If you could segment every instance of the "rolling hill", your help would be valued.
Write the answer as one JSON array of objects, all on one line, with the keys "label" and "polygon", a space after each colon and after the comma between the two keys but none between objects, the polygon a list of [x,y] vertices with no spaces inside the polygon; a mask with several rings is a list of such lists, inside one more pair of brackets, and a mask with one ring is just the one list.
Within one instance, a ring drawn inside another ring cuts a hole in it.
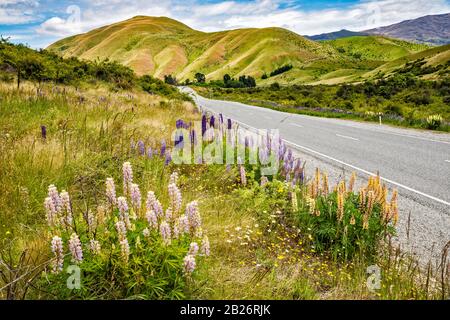
[{"label": "rolling hill", "polygon": [[[326,41],[315,42],[283,28],[250,28],[208,33],[195,30],[180,22],[166,17],[154,17],[138,16],[131,19],[96,29],[86,33],[63,39],[51,45],[48,49],[64,57],[75,56],[86,60],[111,59],[130,67],[139,75],[149,74],[162,79],[167,74],[175,75],[178,80],[193,79],[196,72],[203,72],[209,80],[221,79],[227,73],[234,77],[242,75],[250,75],[256,78],[259,84],[265,85],[275,82],[282,83],[330,84],[359,81],[379,74],[380,67],[390,71],[388,63],[414,55],[428,49],[426,45],[410,43],[405,41],[390,39],[383,36],[355,36]],[[286,64],[292,64],[293,68],[287,72],[262,80],[260,76]]]},{"label": "rolling hill", "polygon": [[204,72],[209,79],[217,79],[228,73],[234,76],[245,74],[259,77],[265,72],[269,72],[284,64],[290,63],[295,66],[299,66],[310,61],[321,59],[330,59],[338,55],[332,47],[322,45],[282,28],[244,29],[210,33],[197,31],[177,21],[163,17],[149,17],[139,16],[128,20],[93,30],[87,33],[70,37],[59,41],[51,45],[48,49],[65,57],[74,56],[90,60],[108,58],[122,63],[134,69],[137,74],[150,74],[160,78],[167,74],[174,74],[180,79],[192,78],[196,72]]},{"label": "rolling hill", "polygon": [[354,36],[326,41],[326,42],[335,48],[340,52],[351,57],[367,60],[386,61],[390,61],[428,49],[429,47],[423,44],[417,44],[395,39],[392,39],[380,36]]}]

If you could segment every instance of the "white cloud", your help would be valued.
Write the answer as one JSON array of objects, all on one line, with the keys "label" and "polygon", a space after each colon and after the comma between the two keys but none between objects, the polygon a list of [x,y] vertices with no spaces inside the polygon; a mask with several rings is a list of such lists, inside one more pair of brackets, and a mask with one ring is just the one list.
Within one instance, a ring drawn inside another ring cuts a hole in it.
[{"label": "white cloud", "polygon": [[266,27],[277,26],[287,28],[300,34],[310,35],[343,29],[358,30],[363,30],[395,23],[405,20],[411,19],[430,14],[436,14],[450,12],[450,6],[446,0],[400,0],[364,1],[354,6],[342,9],[328,9],[305,11],[298,7],[288,7],[281,10],[279,1],[263,0],[265,1],[255,1],[249,4],[235,3],[228,13],[220,13],[216,15],[205,15],[207,6],[198,6],[193,8],[189,20],[192,26],[205,30],[230,29],[248,27]]},{"label": "white cloud", "polygon": [[[100,26],[109,24],[130,18],[136,15],[167,16],[181,21],[196,29],[210,31],[248,27],[264,27],[277,26],[286,28],[298,33],[309,35],[339,30],[344,28],[357,31],[381,26],[419,17],[424,15],[450,12],[450,6],[447,0],[364,0],[357,4],[347,8],[335,9],[305,10],[291,1],[271,0],[256,0],[248,2],[230,1],[202,4],[200,0],[81,0],[80,5],[83,9],[80,14],[79,20],[73,19],[73,14],[67,14],[63,17],[53,17],[42,23],[37,32],[44,35],[63,36],[84,32]],[[19,2],[28,0],[5,0],[11,2]]]},{"label": "white cloud", "polygon": [[26,23],[36,21],[37,17],[34,11],[39,5],[39,1],[35,0],[0,0],[0,24],[8,25]]}]

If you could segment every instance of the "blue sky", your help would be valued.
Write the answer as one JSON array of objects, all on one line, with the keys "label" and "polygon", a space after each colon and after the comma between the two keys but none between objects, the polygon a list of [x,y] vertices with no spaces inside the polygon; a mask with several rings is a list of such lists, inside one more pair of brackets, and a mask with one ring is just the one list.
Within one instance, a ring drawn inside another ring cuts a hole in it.
[{"label": "blue sky", "polygon": [[77,1],[65,0],[0,0],[0,34],[17,42],[25,43],[35,48],[42,48],[63,37],[88,31],[97,27],[130,18],[136,15],[166,16],[179,20],[196,29],[204,31],[213,31],[249,27],[260,27],[277,26],[286,28],[303,35],[309,35],[339,30],[344,28],[357,31],[394,23],[430,14],[450,13],[450,0],[318,0],[314,1],[296,0],[231,0],[227,1],[209,0],[84,0]]}]

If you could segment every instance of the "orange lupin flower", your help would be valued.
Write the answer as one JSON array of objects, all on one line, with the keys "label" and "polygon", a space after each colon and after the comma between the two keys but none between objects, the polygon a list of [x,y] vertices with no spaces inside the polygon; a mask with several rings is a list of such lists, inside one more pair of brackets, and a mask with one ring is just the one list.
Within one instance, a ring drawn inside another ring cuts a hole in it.
[{"label": "orange lupin flower", "polygon": [[329,192],[329,188],[328,177],[326,173],[323,176],[323,182],[322,191],[324,195],[324,196],[328,196]]},{"label": "orange lupin flower", "polygon": [[320,184],[321,176],[320,169],[318,168],[316,168],[315,175],[315,180],[316,194],[319,195],[320,193]]},{"label": "orange lupin flower", "polygon": [[356,221],[355,222],[355,218],[353,214],[350,220],[350,225],[355,225]]},{"label": "orange lupin flower", "polygon": [[392,212],[392,217],[394,225],[396,225],[398,221],[398,207],[397,203],[398,195],[398,191],[395,189],[393,192],[393,193],[390,204]]},{"label": "orange lupin flower", "polygon": [[371,215],[374,203],[375,197],[374,193],[373,191],[369,191],[367,195],[367,204],[366,213],[369,217]]},{"label": "orange lupin flower", "polygon": [[349,193],[353,192],[354,185],[356,180],[356,172],[353,172],[349,181],[348,190]]},{"label": "orange lupin flower", "polygon": [[366,199],[366,190],[363,188],[361,188],[359,192],[359,206],[361,210],[365,205]]},{"label": "orange lupin flower", "polygon": [[342,219],[344,215],[344,194],[343,192],[339,192],[339,190],[338,189],[337,198],[337,216],[339,221],[342,221]]}]

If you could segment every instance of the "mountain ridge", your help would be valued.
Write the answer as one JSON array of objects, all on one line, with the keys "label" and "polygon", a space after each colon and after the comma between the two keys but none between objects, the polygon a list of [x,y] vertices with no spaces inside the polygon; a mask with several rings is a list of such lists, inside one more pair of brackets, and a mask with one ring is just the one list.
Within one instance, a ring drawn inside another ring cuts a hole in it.
[{"label": "mountain ridge", "polygon": [[443,45],[450,44],[450,13],[444,13],[446,14],[429,15],[413,19],[405,20],[398,23],[371,29],[360,31],[352,31],[345,29],[338,31],[309,36],[310,39],[318,41],[325,40],[333,40],[350,36],[365,35],[379,35],[397,39],[433,45]]}]

